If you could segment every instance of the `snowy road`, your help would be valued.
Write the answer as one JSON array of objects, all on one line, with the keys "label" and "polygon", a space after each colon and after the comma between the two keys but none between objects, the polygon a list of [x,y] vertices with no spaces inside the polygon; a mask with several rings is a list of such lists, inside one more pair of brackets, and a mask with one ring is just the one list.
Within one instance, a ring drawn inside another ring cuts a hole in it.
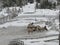
[{"label": "snowy road", "polygon": [[[0,26],[4,27],[5,26],[7,28],[0,28],[0,45],[8,45],[8,44],[12,39],[23,38],[23,37],[26,38],[38,38],[42,37],[40,38],[44,37],[48,37],[48,35],[51,36],[52,34],[53,39],[54,37],[53,36],[56,35],[57,35],[58,38],[59,34],[58,36],[59,32],[57,29],[56,31],[53,25],[54,31],[52,28],[48,31],[38,32],[34,32],[30,34],[28,34],[26,28],[28,23],[33,22],[35,22],[35,24],[41,25],[42,23],[43,25],[42,26],[46,25],[43,23],[46,23],[44,21],[50,20],[47,18],[37,18],[37,19],[36,23],[35,20],[34,19],[36,18],[30,17],[28,18],[22,18],[22,21],[21,18],[18,18],[18,20],[7,23],[6,23],[2,25],[0,25]],[[53,23],[56,23],[57,26],[59,26],[58,23],[59,25],[58,20],[57,18],[56,22]],[[50,45],[51,42],[50,41],[48,45]],[[43,41],[42,45],[45,43]],[[31,44],[34,45],[34,44],[35,43]],[[58,44],[57,42],[56,44]],[[29,45],[31,45],[30,43]],[[28,20],[28,21],[27,22],[27,20]],[[50,27],[51,27],[51,26],[50,25]],[[55,38],[56,38],[57,37],[55,37]],[[54,41],[54,43],[55,43],[55,42]],[[39,42],[39,44],[40,44],[40,43]],[[37,45],[37,44],[36,43],[36,45]],[[46,43],[46,45],[47,45],[47,44]],[[54,44],[53,43],[53,45],[54,45]]]},{"label": "snowy road", "polygon": [[[3,36],[3,37],[0,37],[0,45],[8,45],[10,41],[12,41],[13,39],[22,38],[20,36]],[[38,40],[36,39],[37,41],[35,41],[35,39],[34,39],[31,41],[30,42],[34,42],[34,43],[30,43],[30,45],[34,44],[35,42],[36,44],[40,44],[40,43],[44,44],[43,42],[41,42],[42,41],[42,39],[41,40],[38,39]],[[55,42],[53,41],[54,43],[53,44],[58,44],[59,42]],[[29,43],[27,43],[27,41],[25,40],[26,43],[25,44],[29,44]],[[53,39],[58,37],[53,37]],[[45,42],[45,44],[48,44]],[[49,38],[47,38],[49,40]],[[28,42],[29,42],[29,39]],[[40,43],[37,42],[40,42]],[[52,39],[52,37],[51,38]],[[49,43],[49,42],[48,43]],[[52,43],[52,42],[51,43]]]},{"label": "snowy road", "polygon": [[[54,27],[56,23],[56,27],[58,27],[59,25],[58,25],[59,23],[58,23],[58,19],[54,22],[55,23],[54,26],[53,25],[52,26],[50,26],[51,28],[50,30],[47,31],[43,31],[43,32],[33,32],[34,33],[28,34],[26,28],[28,23],[30,23],[30,22],[35,22],[35,24],[41,25],[44,26],[45,25],[45,21],[49,20],[48,18],[44,17],[42,18],[37,17],[37,21],[35,21],[35,18],[32,17],[29,17],[27,18],[27,15],[26,18],[20,18],[21,17],[17,18],[17,20],[16,21],[9,22],[2,25],[0,25],[0,45],[8,45],[9,42],[13,39],[17,39],[17,38],[40,38],[41,37],[42,38],[42,37],[48,37],[48,35],[52,35],[53,38],[54,40],[54,37],[56,38],[56,36],[53,35],[57,35],[57,38],[59,35],[58,35],[59,34],[59,31],[57,30]],[[43,42],[42,43],[38,42],[39,44],[44,45],[44,44],[47,45],[47,43],[46,44]],[[35,45],[35,43],[32,43],[32,44],[31,43],[26,45]],[[58,43],[54,42],[53,45],[55,44],[58,45]],[[51,42],[48,42],[48,45],[50,45]],[[6,28],[1,28],[1,27],[6,27]],[[52,28],[54,28],[54,30]],[[36,45],[37,45],[37,42]],[[53,37],[54,36],[54,37]]]},{"label": "snowy road", "polygon": [[[53,39],[57,38],[58,36],[59,32],[57,31],[52,30],[50,31],[38,32],[39,33],[35,32],[34,32],[31,34],[26,33],[26,31],[25,26],[23,29],[23,25],[22,27],[9,27],[6,29],[4,29],[0,30],[0,45],[8,45],[9,42],[13,40],[11,39],[16,39],[25,38],[29,39],[27,38],[38,38],[42,37],[40,38],[47,37],[48,37],[48,35],[50,35],[54,38]],[[54,35],[55,35],[55,36],[54,37]],[[49,36],[49,37],[50,37],[51,36]],[[57,44],[58,44],[58,43],[57,42]],[[57,37],[56,37],[56,36],[57,36]]]}]

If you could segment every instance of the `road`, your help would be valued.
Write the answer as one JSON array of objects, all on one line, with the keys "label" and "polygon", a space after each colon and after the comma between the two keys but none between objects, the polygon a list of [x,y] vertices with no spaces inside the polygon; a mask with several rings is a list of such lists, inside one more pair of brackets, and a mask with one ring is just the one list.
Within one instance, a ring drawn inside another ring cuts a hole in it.
[{"label": "road", "polygon": [[[57,31],[51,31],[53,30],[49,31],[39,32],[34,32],[30,34],[29,35],[26,31],[26,26],[22,26],[24,27],[9,27],[5,29],[0,29],[0,45],[8,45],[8,44],[12,39],[23,38],[40,38],[41,37],[42,39],[43,36],[54,35],[59,34],[59,32]],[[54,32],[54,33],[53,34],[53,32]]]}]

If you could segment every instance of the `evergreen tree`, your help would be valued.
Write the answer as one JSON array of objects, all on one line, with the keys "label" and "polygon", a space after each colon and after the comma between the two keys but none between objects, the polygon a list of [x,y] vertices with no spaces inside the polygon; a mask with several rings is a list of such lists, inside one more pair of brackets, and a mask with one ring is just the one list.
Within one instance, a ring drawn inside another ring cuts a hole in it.
[{"label": "evergreen tree", "polygon": [[53,8],[56,8],[56,3],[54,3],[53,6]]},{"label": "evergreen tree", "polygon": [[3,6],[3,7],[7,7],[5,6],[9,7],[11,5],[12,1],[10,0],[2,0]]},{"label": "evergreen tree", "polygon": [[52,3],[50,2],[48,2],[48,0],[45,1],[44,0],[42,4],[40,4],[40,8],[45,8],[43,9],[48,8],[50,8],[48,9],[52,8]]},{"label": "evergreen tree", "polygon": [[60,0],[56,0],[59,2],[60,2]]},{"label": "evergreen tree", "polygon": [[48,5],[48,0],[44,1],[43,1],[42,5],[41,3],[41,8],[46,8]]},{"label": "evergreen tree", "polygon": [[52,7],[52,3],[50,1],[48,4],[48,9],[51,9]]},{"label": "evergreen tree", "polygon": [[14,6],[16,4],[18,6],[22,6],[22,0],[2,0],[3,6],[3,7],[7,7]]}]

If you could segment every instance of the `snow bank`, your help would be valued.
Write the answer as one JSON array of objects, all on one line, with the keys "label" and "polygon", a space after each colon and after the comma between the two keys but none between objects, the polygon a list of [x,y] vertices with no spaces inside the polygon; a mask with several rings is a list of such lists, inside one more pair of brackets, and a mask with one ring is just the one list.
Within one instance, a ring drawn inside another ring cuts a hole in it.
[{"label": "snow bank", "polygon": [[59,14],[59,10],[55,10],[45,9],[40,9],[36,10],[36,13],[34,14],[46,15],[58,15]]},{"label": "snow bank", "polygon": [[[50,10],[50,9],[37,9],[37,10],[35,10],[36,3],[30,4],[28,3],[28,5],[23,6],[23,14],[27,12],[35,12],[35,13],[32,14],[32,15],[58,15],[59,14],[59,10]],[[29,15],[29,14],[26,14]],[[35,11],[36,11],[36,12]],[[31,14],[30,14],[31,15]]]},{"label": "snow bank", "polygon": [[58,45],[60,43],[52,42],[37,42],[35,43],[29,43],[25,45]]},{"label": "snow bank", "polygon": [[31,4],[29,2],[28,5],[23,6],[23,13],[30,12],[35,12],[35,3]]},{"label": "snow bank", "polygon": [[31,14],[29,13],[30,14],[26,13],[26,14],[22,12],[23,13],[18,15],[39,15],[44,16],[42,15],[49,16],[55,16],[59,15],[59,10],[55,10],[45,9],[36,9],[36,12],[35,12]]},{"label": "snow bank", "polygon": [[[35,3],[31,4],[30,4],[23,6],[23,10],[22,14],[18,14],[20,15],[49,15],[54,16],[55,15],[59,15],[59,10],[55,10],[47,9],[35,9],[35,5],[36,7]],[[31,14],[29,13],[29,14],[26,12],[34,12],[35,13]],[[26,13],[27,14],[25,14],[25,13]]]},{"label": "snow bank", "polygon": [[48,40],[57,39],[59,37],[57,36],[51,36],[53,37],[42,38],[38,39],[34,39],[30,40],[32,39],[22,40],[24,43],[24,44],[29,45],[49,45],[54,44],[52,45],[56,45],[60,42],[56,43],[58,42],[50,42],[52,41],[48,42],[44,42]]}]

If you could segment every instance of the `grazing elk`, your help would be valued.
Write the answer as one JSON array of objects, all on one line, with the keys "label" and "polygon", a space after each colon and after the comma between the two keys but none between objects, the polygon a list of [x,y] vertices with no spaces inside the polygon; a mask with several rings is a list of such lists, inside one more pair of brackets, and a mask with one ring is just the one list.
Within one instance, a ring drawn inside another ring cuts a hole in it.
[{"label": "grazing elk", "polygon": [[38,25],[36,26],[32,24],[34,23],[29,23],[31,24],[28,24],[27,28],[28,34],[34,31],[44,31],[44,30],[48,31],[47,27],[46,26],[42,27]]},{"label": "grazing elk", "polygon": [[36,26],[33,25],[33,23],[30,23],[30,25],[29,23],[27,27],[28,33],[30,33],[36,30]]},{"label": "grazing elk", "polygon": [[38,31],[44,31],[44,30],[48,31],[47,27],[46,26],[42,27],[41,28],[38,24],[36,27],[37,32]]}]

